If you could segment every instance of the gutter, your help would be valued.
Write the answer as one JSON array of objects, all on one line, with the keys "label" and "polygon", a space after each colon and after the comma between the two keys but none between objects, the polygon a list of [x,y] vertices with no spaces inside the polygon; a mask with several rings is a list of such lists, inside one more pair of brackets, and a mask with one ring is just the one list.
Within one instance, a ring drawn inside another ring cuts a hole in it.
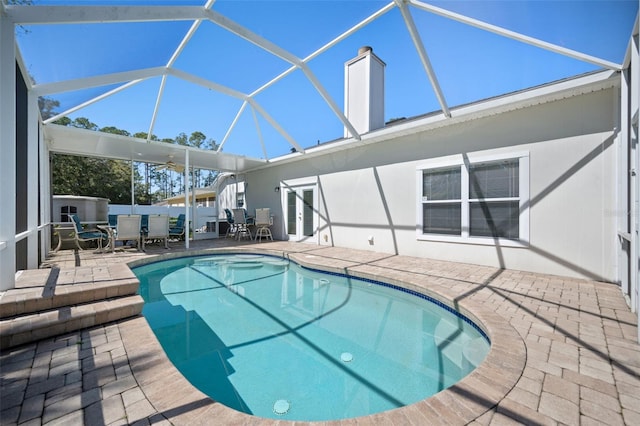
[{"label": "gutter", "polygon": [[400,137],[438,129],[534,106],[540,105],[615,87],[620,87],[620,72],[607,70],[555,82],[457,107],[450,109],[451,117],[447,117],[441,112],[434,113],[395,122],[391,125],[360,135],[362,139],[358,140],[352,138],[342,139],[306,149],[304,153],[294,153],[272,159],[266,164],[246,171],[248,172],[259,170],[278,165],[282,165],[348,149],[391,140]]}]

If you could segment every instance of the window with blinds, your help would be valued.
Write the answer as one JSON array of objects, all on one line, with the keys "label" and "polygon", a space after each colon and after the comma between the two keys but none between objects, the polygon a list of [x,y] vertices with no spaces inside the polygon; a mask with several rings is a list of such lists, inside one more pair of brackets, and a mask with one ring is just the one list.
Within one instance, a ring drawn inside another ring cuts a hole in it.
[{"label": "window with blinds", "polygon": [[463,241],[485,243],[498,240],[509,240],[517,242],[528,242],[528,153],[512,157],[488,158],[473,161],[465,160],[461,156],[459,161],[448,160],[446,165],[439,165],[437,160],[431,161],[429,165],[418,167],[418,173],[420,186],[419,195],[418,238],[428,240]]},{"label": "window with blinds", "polygon": [[454,235],[461,235],[462,224],[461,217],[461,173],[459,166],[455,168],[432,170],[423,171],[423,233],[432,233]]},{"label": "window with blinds", "polygon": [[514,158],[509,160],[469,165],[469,236],[485,236],[498,238],[519,239],[519,160]]}]

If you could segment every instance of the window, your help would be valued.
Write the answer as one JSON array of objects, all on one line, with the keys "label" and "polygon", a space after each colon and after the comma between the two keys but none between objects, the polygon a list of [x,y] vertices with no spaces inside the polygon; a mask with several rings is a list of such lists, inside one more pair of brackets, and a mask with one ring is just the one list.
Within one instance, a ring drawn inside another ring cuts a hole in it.
[{"label": "window", "polygon": [[433,161],[418,167],[419,190],[418,226],[418,239],[494,244],[496,240],[505,245],[520,245],[528,243],[528,154],[472,159],[459,157]]},{"label": "window", "polygon": [[470,227],[469,232],[470,236],[483,236],[513,239],[517,240],[519,236],[519,159],[505,160],[479,164],[473,164],[469,166],[469,204],[470,216],[469,223]]},{"label": "window", "polygon": [[440,169],[424,171],[423,176],[423,232],[428,233],[457,235],[461,235],[461,177],[460,166],[453,168]]},{"label": "window", "polygon": [[76,214],[77,214],[77,207],[75,206],[61,206],[61,222],[72,222],[71,215]]}]

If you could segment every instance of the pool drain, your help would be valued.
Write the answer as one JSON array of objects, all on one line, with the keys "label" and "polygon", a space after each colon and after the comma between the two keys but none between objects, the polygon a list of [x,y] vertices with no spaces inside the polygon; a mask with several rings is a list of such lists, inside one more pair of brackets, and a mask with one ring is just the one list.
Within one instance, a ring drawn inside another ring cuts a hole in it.
[{"label": "pool drain", "polygon": [[282,415],[285,414],[289,411],[290,407],[290,403],[286,400],[281,399],[275,402],[273,408],[274,413],[278,415]]},{"label": "pool drain", "polygon": [[350,362],[353,360],[353,356],[352,354],[348,352],[345,352],[341,354],[341,360],[346,363],[346,362]]}]

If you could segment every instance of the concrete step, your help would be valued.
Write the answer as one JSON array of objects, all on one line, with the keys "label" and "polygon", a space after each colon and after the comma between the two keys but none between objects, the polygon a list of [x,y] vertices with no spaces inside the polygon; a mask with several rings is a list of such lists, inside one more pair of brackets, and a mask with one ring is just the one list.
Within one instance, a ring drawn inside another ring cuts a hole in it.
[{"label": "concrete step", "polygon": [[126,296],[80,304],[64,306],[36,313],[24,314],[4,319],[0,323],[0,349],[4,349],[90,327],[138,315],[141,313],[144,302],[141,296],[137,295]]},{"label": "concrete step", "polygon": [[[69,272],[52,269],[22,271],[16,282],[16,288],[5,292],[0,298],[0,319],[35,313],[67,306],[72,306],[107,299],[132,295],[136,295],[139,285],[139,281],[128,269],[100,268],[92,268],[87,278],[79,280],[76,276],[70,278],[65,276]],[[100,279],[99,273],[103,273],[104,279]]]},{"label": "concrete step", "polygon": [[11,347],[130,317],[142,313],[143,300],[137,293],[140,282],[125,264],[64,269],[56,268],[20,271],[16,276],[16,287],[0,293],[0,349]]}]

